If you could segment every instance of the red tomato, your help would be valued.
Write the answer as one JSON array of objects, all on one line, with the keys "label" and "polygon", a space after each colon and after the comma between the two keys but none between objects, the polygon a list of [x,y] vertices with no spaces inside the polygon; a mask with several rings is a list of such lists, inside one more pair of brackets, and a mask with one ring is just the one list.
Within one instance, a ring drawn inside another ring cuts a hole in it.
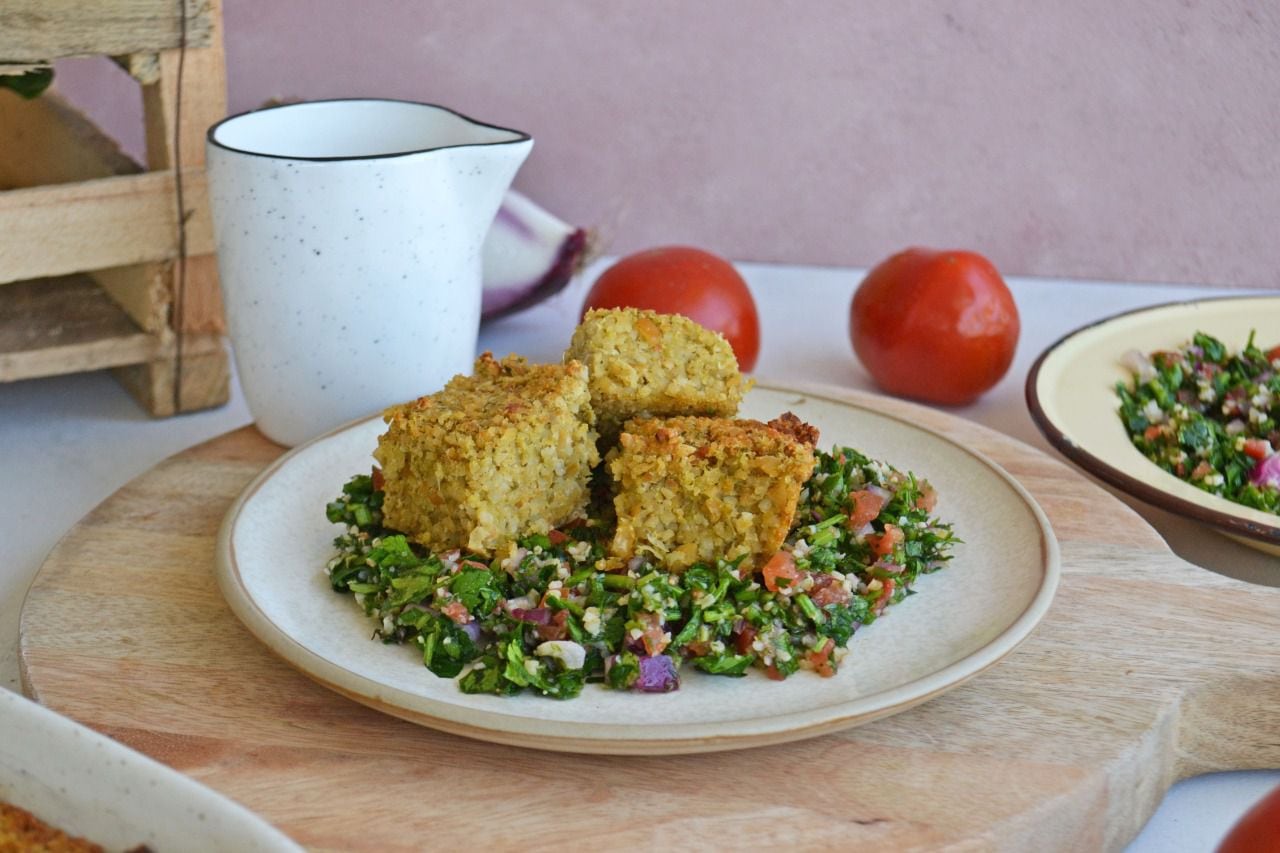
[{"label": "red tomato", "polygon": [[464,624],[472,621],[473,618],[465,606],[460,601],[452,601],[440,609],[442,613],[457,624]]},{"label": "red tomato", "polygon": [[568,611],[562,610],[552,613],[548,624],[535,626],[535,632],[540,640],[546,641],[563,640],[569,636],[569,631],[567,625]]},{"label": "red tomato", "polygon": [[877,556],[885,557],[891,554],[896,546],[902,543],[905,537],[901,529],[891,524],[885,524],[883,535],[868,534],[865,538],[866,542]]},{"label": "red tomato", "polygon": [[835,648],[834,641],[827,637],[823,646],[819,648],[806,653],[806,658],[820,676],[825,677],[831,677],[835,675],[835,670],[831,664],[830,657]]},{"label": "red tomato", "polygon": [[889,393],[947,405],[960,405],[972,402],[998,382],[1012,362],[1020,330],[1017,310],[1010,292],[995,267],[982,256],[967,251],[937,251],[915,248],[896,254],[871,270],[855,293],[850,310],[850,335],[856,354],[878,385]]},{"label": "red tomato", "polygon": [[1280,850],[1280,785],[1265,796],[1242,817],[1233,827],[1217,849],[1217,853],[1273,853]]},{"label": "red tomato", "polygon": [[836,582],[832,575],[824,573],[815,573],[810,575],[814,581],[813,587],[809,591],[810,600],[818,607],[823,608],[830,604],[846,604],[851,598],[851,593],[840,583]]},{"label": "red tomato", "polygon": [[920,481],[920,492],[915,503],[916,507],[930,513],[936,508],[938,497],[936,490],[928,481]]},{"label": "red tomato", "polygon": [[884,579],[882,582],[883,585],[879,595],[872,604],[872,612],[879,616],[889,603],[896,589],[896,582],[892,579]]},{"label": "red tomato", "polygon": [[656,614],[648,612],[642,612],[636,615],[636,620],[644,625],[641,638],[647,654],[651,656],[661,653],[669,643],[669,639],[663,627],[660,617]]},{"label": "red tomato", "polygon": [[866,490],[861,490],[852,494],[853,506],[849,515],[848,527],[855,531],[859,530],[878,516],[887,501],[886,498]]},{"label": "red tomato", "polygon": [[770,591],[777,592],[779,588],[778,580],[783,577],[793,584],[799,577],[792,553],[784,551],[779,551],[762,567],[762,573],[766,588]]},{"label": "red tomato", "polygon": [[1262,439],[1251,438],[1244,441],[1243,448],[1243,452],[1247,455],[1256,460],[1261,460],[1272,454],[1272,449],[1269,441]]},{"label": "red tomato", "polygon": [[749,372],[754,368],[759,350],[759,323],[755,303],[745,282],[729,262],[715,255],[695,248],[672,246],[651,249],[624,257],[602,273],[589,290],[583,309],[629,307],[648,309],[662,313],[683,315],[725,336],[733,350],[741,371]]}]

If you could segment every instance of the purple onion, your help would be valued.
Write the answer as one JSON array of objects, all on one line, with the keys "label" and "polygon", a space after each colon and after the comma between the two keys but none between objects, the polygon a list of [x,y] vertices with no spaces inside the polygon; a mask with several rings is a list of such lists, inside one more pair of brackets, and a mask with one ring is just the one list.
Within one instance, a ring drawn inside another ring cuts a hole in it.
[{"label": "purple onion", "polygon": [[674,663],[671,658],[665,655],[639,656],[639,675],[632,688],[639,691],[653,693],[663,693],[679,689],[679,680]]},{"label": "purple onion", "polygon": [[470,621],[459,626],[468,636],[473,643],[478,642],[481,634],[481,624],[477,621]]},{"label": "purple onion", "polygon": [[523,622],[539,625],[550,625],[552,621],[552,611],[546,607],[537,607],[531,609],[517,608],[513,608],[509,611],[512,618]]},{"label": "purple onion", "polygon": [[1280,453],[1274,453],[1257,462],[1250,474],[1250,482],[1257,486],[1275,488],[1280,489]]},{"label": "purple onion", "polygon": [[588,260],[592,238],[587,230],[569,225],[514,190],[509,190],[486,237],[483,248],[483,291],[482,320],[488,321],[513,313],[548,298],[563,289]]},{"label": "purple onion", "polygon": [[435,615],[439,615],[438,611],[421,603],[408,603],[401,609],[404,611],[416,611],[428,613]]},{"label": "purple onion", "polygon": [[1149,357],[1144,353],[1136,349],[1132,349],[1123,354],[1120,360],[1122,365],[1128,369],[1142,382],[1148,381],[1156,376],[1157,372]]},{"label": "purple onion", "polygon": [[865,488],[866,491],[886,501],[892,500],[893,492],[878,485],[874,484],[868,484]]}]

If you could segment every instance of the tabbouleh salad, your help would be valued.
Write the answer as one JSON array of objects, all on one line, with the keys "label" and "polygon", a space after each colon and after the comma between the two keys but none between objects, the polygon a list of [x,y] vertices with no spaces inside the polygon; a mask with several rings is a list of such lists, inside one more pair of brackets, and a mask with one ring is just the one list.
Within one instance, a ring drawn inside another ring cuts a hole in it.
[{"label": "tabbouleh salad", "polygon": [[1190,343],[1175,351],[1158,351],[1148,356],[1134,350],[1124,360],[1134,375],[1131,383],[1117,383],[1116,392],[1121,402],[1119,413],[1135,447],[1164,470],[1205,491],[1249,507],[1273,513],[1280,512],[1280,396],[1280,346],[1264,351],[1255,345],[1252,332],[1243,350],[1232,355],[1220,340],[1198,331]]},{"label": "tabbouleh salad", "polygon": [[931,516],[937,495],[929,483],[839,446],[829,454],[816,450],[817,464],[801,495],[794,523],[782,549],[756,573],[740,571],[736,560],[697,564],[680,573],[667,572],[643,558],[633,558],[621,571],[603,571],[610,529],[607,499],[595,501],[586,522],[520,540],[505,553],[490,559],[455,551],[435,555],[382,525],[382,494],[371,475],[354,476],[325,511],[329,520],[347,527],[326,570],[334,591],[352,594],[376,624],[374,636],[386,643],[413,644],[431,673],[455,679],[463,692],[509,695],[527,690],[561,699],[576,697],[588,682],[614,689],[661,693],[678,689],[681,667],[690,666],[714,675],[743,676],[752,667],[779,681],[804,668],[829,677],[836,672],[854,632],[912,593],[917,576],[944,567],[956,540],[950,526]]}]

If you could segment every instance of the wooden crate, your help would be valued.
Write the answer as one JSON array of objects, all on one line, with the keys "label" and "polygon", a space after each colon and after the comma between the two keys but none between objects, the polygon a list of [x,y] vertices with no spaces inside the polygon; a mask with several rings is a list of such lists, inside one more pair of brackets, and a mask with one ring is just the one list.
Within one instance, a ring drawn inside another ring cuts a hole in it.
[{"label": "wooden crate", "polygon": [[[229,397],[229,373],[204,170],[204,132],[226,112],[220,0],[0,0],[0,73],[44,66],[61,57],[111,55],[141,86],[147,146],[147,164],[137,164],[91,122],[52,91],[30,101],[0,89],[0,382],[110,367],[149,412],[159,417],[223,404]],[[186,257],[181,252],[176,169],[180,161]],[[177,83],[182,62],[181,108]]]}]

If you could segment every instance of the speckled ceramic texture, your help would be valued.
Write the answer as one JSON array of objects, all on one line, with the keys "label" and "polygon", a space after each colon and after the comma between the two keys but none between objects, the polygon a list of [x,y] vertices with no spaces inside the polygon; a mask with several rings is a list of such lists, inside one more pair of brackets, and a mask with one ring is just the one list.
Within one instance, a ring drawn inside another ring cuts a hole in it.
[{"label": "speckled ceramic texture", "polygon": [[1116,316],[1076,331],[1053,345],[1041,356],[1029,374],[1026,391],[1029,408],[1040,429],[1057,448],[1090,473],[1143,500],[1171,512],[1204,523],[1253,548],[1280,555],[1280,517],[1205,492],[1159,468],[1133,446],[1118,415],[1119,401],[1113,390],[1117,382],[1131,382],[1132,376],[1120,361],[1126,352],[1136,349],[1145,353],[1180,348],[1199,330],[1217,337],[1232,351],[1241,348],[1255,329],[1259,345],[1267,348],[1280,343],[1280,296],[1214,299],[1157,306]]},{"label": "speckled ceramic texture", "polygon": [[271,439],[290,446],[388,405],[438,390],[451,375],[470,370],[481,313],[481,246],[504,193],[533,144],[526,134],[478,123],[438,106],[386,100],[340,100],[289,105],[232,117],[210,129],[207,151],[210,198],[216,232],[218,261],[231,338],[245,397],[260,429]]},{"label": "speckled ceramic texture", "polygon": [[127,850],[143,843],[155,851],[245,851],[302,851],[299,847],[275,828],[241,806],[189,778],[79,724],[9,691],[0,690],[0,799],[27,810],[52,826],[102,845],[109,851]]},{"label": "speckled ceramic texture", "polygon": [[367,470],[382,424],[375,419],[357,423],[292,451],[265,470],[232,506],[220,532],[216,553],[218,581],[234,612],[263,643],[312,678],[362,703],[431,727],[492,741],[576,752],[654,754],[720,750],[792,740],[858,724],[900,711],[964,682],[1011,651],[1045,615],[1057,585],[1059,565],[1056,540],[1036,502],[1002,469],[974,452],[912,424],[813,393],[758,387],[745,397],[742,415],[769,419],[788,409],[821,429],[823,445],[848,444],[929,478],[941,494],[938,512],[964,538],[949,569],[919,578],[915,594],[853,637],[850,656],[833,679],[803,673],[777,683],[754,671],[742,679],[718,678],[685,668],[681,690],[665,695],[630,694],[589,684],[580,698],[561,702],[530,695],[507,697],[468,695],[426,670],[413,649],[370,641],[370,623],[351,597],[332,592],[323,573],[336,529],[324,518],[324,507],[352,474]]}]

